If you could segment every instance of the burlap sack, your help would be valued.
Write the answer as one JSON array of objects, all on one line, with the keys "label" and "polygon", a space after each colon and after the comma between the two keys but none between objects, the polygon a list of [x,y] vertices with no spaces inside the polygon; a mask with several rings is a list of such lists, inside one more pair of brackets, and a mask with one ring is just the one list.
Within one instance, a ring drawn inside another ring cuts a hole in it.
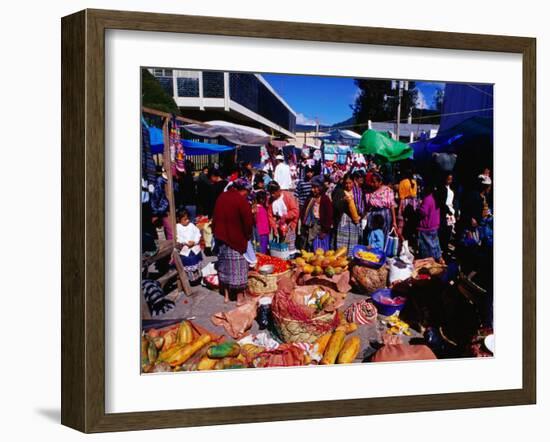
[{"label": "burlap sack", "polygon": [[373,269],[359,265],[355,265],[352,269],[352,277],[356,284],[363,288],[367,294],[369,294],[386,287],[388,275],[388,269],[386,265],[383,266],[379,269]]}]

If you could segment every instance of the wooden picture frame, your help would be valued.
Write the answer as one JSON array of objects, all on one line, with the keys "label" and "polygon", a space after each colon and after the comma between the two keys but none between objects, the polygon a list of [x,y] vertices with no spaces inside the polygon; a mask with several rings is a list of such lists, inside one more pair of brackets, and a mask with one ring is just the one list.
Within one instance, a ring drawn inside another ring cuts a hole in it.
[{"label": "wooden picture frame", "polygon": [[[84,432],[97,432],[318,418],[528,404],[536,403],[536,71],[536,40],[532,38],[302,23],[281,22],[102,10],[85,10],[62,18],[62,401],[61,420],[63,424]],[[523,67],[523,251],[523,377],[522,389],[341,400],[310,402],[111,414],[105,412],[105,155],[105,33],[107,29],[151,31],[383,45],[410,47],[503,52],[521,54]]]}]

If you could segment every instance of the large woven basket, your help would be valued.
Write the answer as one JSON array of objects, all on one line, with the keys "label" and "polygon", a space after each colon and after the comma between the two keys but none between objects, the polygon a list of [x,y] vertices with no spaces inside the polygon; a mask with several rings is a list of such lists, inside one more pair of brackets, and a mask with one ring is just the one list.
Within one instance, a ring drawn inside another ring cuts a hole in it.
[{"label": "large woven basket", "polygon": [[278,287],[277,284],[280,278],[289,274],[291,271],[290,269],[286,271],[279,273],[266,275],[256,272],[249,272],[248,281],[248,289],[251,294],[256,296],[276,292]]},{"label": "large woven basket", "polygon": [[274,323],[282,339],[288,343],[298,342],[309,343],[313,343],[322,335],[333,330],[337,326],[338,320],[336,315],[336,311],[324,314],[314,318],[307,322],[281,317],[273,312]]}]

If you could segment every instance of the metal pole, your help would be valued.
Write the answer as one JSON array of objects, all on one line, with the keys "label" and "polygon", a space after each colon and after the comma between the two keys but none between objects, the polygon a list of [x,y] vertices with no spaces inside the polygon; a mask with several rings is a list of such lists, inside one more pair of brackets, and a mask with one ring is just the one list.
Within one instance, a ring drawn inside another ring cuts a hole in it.
[{"label": "metal pole", "polygon": [[400,85],[398,93],[398,98],[397,117],[397,123],[396,136],[396,140],[399,141],[400,137],[400,123],[401,105],[401,101],[403,90]]}]

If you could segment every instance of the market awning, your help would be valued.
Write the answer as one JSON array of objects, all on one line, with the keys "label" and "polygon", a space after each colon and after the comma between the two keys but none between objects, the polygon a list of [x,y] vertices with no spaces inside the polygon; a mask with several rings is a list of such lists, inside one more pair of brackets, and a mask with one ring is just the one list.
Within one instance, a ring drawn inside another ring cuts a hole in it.
[{"label": "market awning", "polygon": [[361,137],[362,136],[350,130],[340,129],[335,129],[326,134],[313,137],[327,142],[344,143],[350,145],[357,145],[360,141]]},{"label": "market awning", "polygon": [[235,145],[250,146],[260,146],[265,145],[270,142],[272,137],[260,129],[219,120],[214,121],[209,121],[202,124],[194,124],[184,125],[183,128],[193,134],[206,138],[213,138],[222,137]]},{"label": "market awning", "polygon": [[385,133],[369,129],[363,133],[359,145],[353,150],[358,153],[379,155],[390,162],[394,162],[410,158],[413,153],[413,149],[407,144],[392,139]]},{"label": "market awning", "polygon": [[184,149],[186,155],[190,156],[199,155],[207,155],[216,154],[228,151],[236,149],[234,146],[230,146],[217,144],[208,143],[192,141],[188,140],[181,140],[181,143]]}]

